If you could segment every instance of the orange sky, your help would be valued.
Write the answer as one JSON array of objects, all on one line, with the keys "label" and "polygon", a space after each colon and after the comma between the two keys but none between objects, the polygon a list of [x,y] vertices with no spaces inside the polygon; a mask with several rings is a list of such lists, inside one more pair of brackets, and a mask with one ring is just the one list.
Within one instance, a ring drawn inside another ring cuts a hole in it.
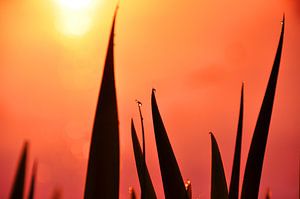
[{"label": "orange sky", "polygon": [[[140,127],[137,108],[134,99],[138,99],[143,102],[147,143],[147,164],[159,198],[163,198],[163,192],[156,151],[150,108],[150,96],[152,87],[157,88],[157,100],[174,150],[184,178],[192,181],[194,197],[208,199],[210,191],[210,140],[208,132],[213,131],[219,143],[228,182],[230,177],[237,124],[241,82],[245,81],[245,113],[242,158],[242,176],[253,131],[273,61],[279,37],[282,13],[286,12],[286,31],[280,72],[262,177],[260,197],[263,197],[268,187],[272,190],[272,198],[294,199],[298,197],[300,137],[299,132],[300,86],[300,20],[298,0],[261,1],[257,0],[222,0],[205,1],[153,0],[149,1],[125,0],[120,3],[116,27],[115,50],[116,79],[120,124],[121,158],[121,180],[120,195],[122,199],[128,198],[128,186],[134,186],[139,193],[138,182],[130,136],[130,118],[133,117],[140,134]],[[63,28],[64,10],[58,7],[56,0],[37,1],[33,0],[0,1],[0,187],[0,199],[8,197],[23,141],[30,140],[30,169],[35,158],[39,159],[38,179],[36,198],[50,198],[54,189],[62,189],[64,198],[78,199],[83,197],[88,151],[92,125],[102,73],[105,53],[114,10],[117,1],[95,0],[100,1],[82,15],[88,15],[90,26],[86,33],[79,35],[71,35],[65,32]],[[80,23],[81,18],[74,21]]]}]

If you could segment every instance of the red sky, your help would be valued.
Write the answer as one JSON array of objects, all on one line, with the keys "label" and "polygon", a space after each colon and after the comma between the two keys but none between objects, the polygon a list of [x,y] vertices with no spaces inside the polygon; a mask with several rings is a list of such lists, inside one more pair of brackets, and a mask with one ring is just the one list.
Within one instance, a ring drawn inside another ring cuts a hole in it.
[{"label": "red sky", "polygon": [[[157,100],[174,150],[184,178],[192,181],[194,197],[208,199],[210,191],[210,138],[208,132],[213,131],[219,143],[228,183],[230,177],[237,124],[241,82],[245,81],[245,113],[242,158],[242,174],[243,174],[251,138],[273,61],[279,37],[282,13],[286,12],[286,31],[281,66],[261,182],[260,197],[262,199],[268,187],[272,190],[272,198],[277,199],[281,198],[290,199],[298,198],[299,174],[300,130],[299,126],[300,98],[299,90],[300,61],[299,57],[300,43],[300,5],[298,0],[251,0],[239,1],[235,0],[189,1],[154,0],[150,1],[124,0],[120,4],[116,27],[115,50],[115,61],[120,127],[121,157],[121,180],[120,195],[122,199],[128,198],[128,187],[133,186],[139,191],[130,134],[130,118],[134,118],[138,130],[140,130],[138,111],[134,100],[138,99],[143,102],[147,143],[147,163],[159,198],[163,198],[163,193],[156,151],[150,108],[150,94],[153,87],[157,88]],[[78,199],[83,197],[88,152],[92,126],[112,18],[116,2],[101,0],[81,17],[89,16],[90,26],[82,35],[71,35],[63,31],[65,12],[54,0],[37,1],[31,0],[0,1],[0,172],[0,198],[8,198],[17,163],[24,140],[30,140],[30,157],[28,167],[29,172],[35,159],[39,159],[38,180],[36,198],[50,198],[54,189],[62,189],[64,198]],[[72,19],[79,24],[82,19]]]}]

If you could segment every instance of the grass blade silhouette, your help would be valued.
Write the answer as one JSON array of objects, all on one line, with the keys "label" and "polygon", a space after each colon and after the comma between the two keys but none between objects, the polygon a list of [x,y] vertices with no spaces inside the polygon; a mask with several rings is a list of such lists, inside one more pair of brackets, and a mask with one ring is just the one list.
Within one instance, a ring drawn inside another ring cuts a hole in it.
[{"label": "grass blade silhouette", "polygon": [[[145,140],[145,136],[144,127],[142,111],[141,112],[142,103],[138,100],[136,100],[138,107],[141,122],[142,132],[142,160],[143,158],[141,168],[142,178],[146,178],[145,173],[146,158],[146,153]],[[145,197],[145,183],[146,179],[142,179],[140,180],[141,192],[141,199],[144,199]],[[134,128],[133,124],[133,120],[132,123],[132,127]]]},{"label": "grass blade silhouette", "polygon": [[30,188],[28,196],[28,199],[33,199],[34,197],[35,189],[35,185],[37,170],[37,162],[35,161],[33,166],[32,173]]},{"label": "grass blade silhouette", "polygon": [[28,144],[29,143],[25,142],[22,152],[21,157],[19,161],[16,175],[14,181],[10,197],[10,199],[23,199],[24,195],[24,189],[26,173],[26,169],[28,149]]},{"label": "grass blade silhouette", "polygon": [[241,96],[240,103],[240,109],[239,116],[237,133],[235,147],[234,157],[232,171],[230,184],[229,193],[229,199],[238,199],[239,192],[239,188],[240,168],[241,153],[242,137],[243,121],[244,101],[244,84],[242,84]]},{"label": "grass blade silhouette", "polygon": [[148,171],[147,166],[144,161],[142,152],[141,148],[136,132],[133,121],[131,121],[131,133],[133,146],[135,159],[136,165],[137,170],[140,184],[142,195],[141,199],[156,199],[156,196],[154,188]]},{"label": "grass blade silhouette", "polygon": [[114,69],[114,31],[116,16],[116,12],[113,21],[104,69],[102,81],[100,90],[92,135],[89,158],[88,165],[84,198],[87,199],[98,199],[100,198],[119,199],[119,127],[115,84]]},{"label": "grass blade silhouette", "polygon": [[153,121],[155,136],[156,144],[159,160],[160,169],[162,178],[164,191],[166,199],[187,199],[187,193],[185,189],[185,185],[181,175],[180,170],[178,165],[170,143],[161,117],[158,108],[154,92],[153,89],[151,98],[152,110]]},{"label": "grass blade silhouette", "polygon": [[256,199],[258,198],[260,182],[262,169],[264,158],[265,150],[267,142],[268,134],[272,112],[273,105],[276,88],[277,80],[279,71],[282,49],[284,33],[285,19],[283,15],[282,28],[280,38],[274,62],[269,80],[265,94],[259,114],[251,143],[245,170],[244,178],[241,197],[243,199]]},{"label": "grass blade silhouette", "polygon": [[218,145],[214,136],[213,133],[210,133],[211,137],[212,154],[212,158],[211,177],[211,199],[228,199],[228,190],[225,175],[222,161],[221,156]]}]

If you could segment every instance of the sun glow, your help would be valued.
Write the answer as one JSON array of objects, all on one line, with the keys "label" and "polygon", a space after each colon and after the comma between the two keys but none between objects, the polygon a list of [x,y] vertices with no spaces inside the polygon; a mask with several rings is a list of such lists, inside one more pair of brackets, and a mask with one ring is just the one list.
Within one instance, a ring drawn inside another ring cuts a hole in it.
[{"label": "sun glow", "polygon": [[64,8],[66,9],[79,10],[86,9],[92,6],[92,0],[57,0],[59,5]]},{"label": "sun glow", "polygon": [[89,30],[91,26],[92,8],[94,7],[95,1],[96,0],[56,0],[56,3],[59,7],[58,23],[57,24],[59,31],[67,35],[78,36],[80,36],[84,34]]}]

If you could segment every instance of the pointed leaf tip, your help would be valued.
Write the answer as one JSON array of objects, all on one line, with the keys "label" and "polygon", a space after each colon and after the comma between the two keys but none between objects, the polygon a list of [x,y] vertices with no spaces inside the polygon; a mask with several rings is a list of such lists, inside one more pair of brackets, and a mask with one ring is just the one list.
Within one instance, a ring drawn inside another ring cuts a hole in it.
[{"label": "pointed leaf tip", "polygon": [[152,93],[153,95],[156,91],[156,89],[154,88],[152,88]]},{"label": "pointed leaf tip", "polygon": [[118,112],[116,90],[115,84],[114,65],[114,31],[116,14],[113,20],[107,51],[103,73],[95,116],[89,155],[85,189],[84,194],[84,199],[107,198],[115,199],[119,198],[119,163],[120,159],[119,132],[119,127]]},{"label": "pointed leaf tip", "polygon": [[35,184],[37,172],[38,163],[37,160],[35,160],[33,166],[31,180],[30,191],[29,189],[28,199],[33,199],[35,194]]},{"label": "pointed leaf tip", "polygon": [[183,179],[182,178],[178,164],[170,142],[158,108],[154,92],[152,91],[152,95],[151,99],[152,107],[152,115],[154,130],[156,145],[159,161],[160,168],[165,196],[166,199],[175,199],[173,198],[182,199],[186,199],[188,198]]},{"label": "pointed leaf tip", "polygon": [[211,139],[212,158],[211,167],[211,199],[228,199],[228,192],[226,180],[222,161],[221,156],[217,142],[213,134],[214,133],[210,133]]},{"label": "pointed leaf tip", "polygon": [[282,21],[283,26],[285,23],[285,13],[283,13],[283,17],[281,23]]},{"label": "pointed leaf tip", "polygon": [[239,115],[237,132],[236,137],[235,148],[233,161],[231,178],[230,182],[229,193],[229,199],[238,199],[239,191],[240,168],[241,154],[242,137],[243,121],[244,97],[244,83],[242,83],[241,94],[240,104],[240,108]]},{"label": "pointed leaf tip", "polygon": [[134,153],[135,160],[136,166],[137,171],[141,189],[141,195],[142,195],[141,199],[156,199],[156,194],[151,180],[147,166],[143,156],[142,150],[139,142],[138,139],[134,125],[134,123],[132,120],[131,127],[131,135]]},{"label": "pointed leaf tip", "polygon": [[21,156],[19,161],[17,170],[14,181],[10,197],[10,199],[18,199],[23,198],[24,194],[24,189],[26,173],[26,168],[28,152],[29,142],[27,141],[25,141],[23,147]]},{"label": "pointed leaf tip", "polygon": [[241,197],[243,199],[257,199],[259,194],[259,190],[262,170],[264,160],[265,152],[269,131],[274,101],[279,70],[282,51],[284,34],[285,16],[283,17],[281,32],[279,41],[273,65],[267,86],[264,97],[258,117],[252,139],[247,159],[242,188]]}]

